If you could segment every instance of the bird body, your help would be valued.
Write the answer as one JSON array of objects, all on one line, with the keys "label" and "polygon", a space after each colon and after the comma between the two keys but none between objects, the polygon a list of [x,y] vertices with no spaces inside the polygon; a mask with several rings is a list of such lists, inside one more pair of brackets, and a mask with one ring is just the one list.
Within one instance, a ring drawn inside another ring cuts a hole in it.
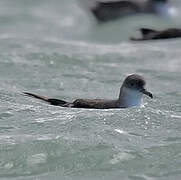
[{"label": "bird body", "polygon": [[153,98],[153,95],[144,88],[144,87],[146,83],[144,79],[140,76],[135,74],[132,75],[128,76],[124,81],[121,87],[119,97],[117,100],[96,99],[76,99],[75,101],[71,102],[67,102],[63,100],[55,99],[37,95],[32,93],[25,92],[23,93],[27,95],[44,101],[50,103],[48,104],[64,107],[77,108],[81,108],[100,109],[121,108],[126,108],[134,106],[139,106],[141,105],[141,101],[143,94],[144,94],[152,98]]}]

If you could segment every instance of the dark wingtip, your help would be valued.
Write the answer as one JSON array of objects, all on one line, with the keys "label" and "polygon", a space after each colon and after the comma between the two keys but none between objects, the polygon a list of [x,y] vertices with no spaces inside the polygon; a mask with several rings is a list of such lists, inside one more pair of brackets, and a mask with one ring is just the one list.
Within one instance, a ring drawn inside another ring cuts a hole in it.
[{"label": "dark wingtip", "polygon": [[21,92],[24,94],[28,96],[32,97],[43,100],[44,101],[48,102],[49,98],[42,96],[37,95],[32,93],[26,92]]},{"label": "dark wingtip", "polygon": [[37,95],[32,93],[26,92],[21,92],[24,94],[28,96],[42,100],[49,103],[49,104],[57,106],[61,106],[67,103],[67,102],[62,100],[50,98],[42,96]]},{"label": "dark wingtip", "polygon": [[26,92],[21,92],[25,95],[32,96],[34,94]]},{"label": "dark wingtip", "polygon": [[33,94],[31,93],[25,92],[23,92],[21,93],[27,96],[33,96]]}]

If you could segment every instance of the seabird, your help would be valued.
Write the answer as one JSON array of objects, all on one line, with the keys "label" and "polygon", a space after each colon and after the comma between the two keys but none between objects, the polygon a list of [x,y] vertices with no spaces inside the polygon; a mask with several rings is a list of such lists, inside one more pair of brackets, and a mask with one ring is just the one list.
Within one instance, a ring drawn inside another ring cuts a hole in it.
[{"label": "seabird", "polygon": [[134,15],[139,13],[152,14],[157,14],[164,15],[171,14],[170,10],[171,10],[170,6],[168,4],[168,0],[119,0],[115,1],[107,0],[108,1],[102,0],[92,0],[92,4],[91,4],[90,0],[80,0],[86,9],[89,9],[90,13],[91,11],[92,13],[99,22],[105,22],[123,17],[130,15]]},{"label": "seabird", "polygon": [[145,28],[142,28],[140,29],[142,36],[141,38],[137,38],[131,37],[130,40],[136,41],[151,40],[166,39],[173,38],[177,38],[181,37],[181,29],[175,28],[171,28],[163,30],[157,30]]},{"label": "seabird", "polygon": [[151,98],[153,98],[153,94],[148,91],[145,88],[146,83],[142,76],[136,74],[130,75],[129,75],[124,81],[120,89],[120,93],[118,99],[114,100],[98,99],[76,99],[75,101],[71,102],[67,102],[63,100],[55,99],[50,98],[26,92],[22,92],[27,95],[44,101],[50,103],[48,104],[64,107],[77,108],[81,108],[100,109],[119,108],[126,108],[136,106],[140,106],[143,94],[147,95]]}]

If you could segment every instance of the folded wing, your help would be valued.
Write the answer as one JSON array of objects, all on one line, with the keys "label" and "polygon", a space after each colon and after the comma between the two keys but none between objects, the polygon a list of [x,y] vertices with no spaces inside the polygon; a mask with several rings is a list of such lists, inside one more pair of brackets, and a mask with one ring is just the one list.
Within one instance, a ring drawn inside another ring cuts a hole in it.
[{"label": "folded wing", "polygon": [[78,99],[73,102],[73,106],[76,108],[87,108],[102,109],[114,108],[118,108],[118,104],[116,100],[112,100],[96,99]]}]

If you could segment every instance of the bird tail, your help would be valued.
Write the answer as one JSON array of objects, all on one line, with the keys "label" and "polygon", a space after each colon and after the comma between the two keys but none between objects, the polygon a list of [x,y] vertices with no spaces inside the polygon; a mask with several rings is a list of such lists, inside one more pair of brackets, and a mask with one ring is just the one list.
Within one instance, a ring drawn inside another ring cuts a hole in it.
[{"label": "bird tail", "polygon": [[32,93],[24,92],[22,93],[28,96],[33,97],[37,99],[39,99],[48,103],[52,105],[58,106],[62,106],[66,104],[67,103],[69,102],[67,102],[62,100],[50,98],[42,96],[37,95]]}]

